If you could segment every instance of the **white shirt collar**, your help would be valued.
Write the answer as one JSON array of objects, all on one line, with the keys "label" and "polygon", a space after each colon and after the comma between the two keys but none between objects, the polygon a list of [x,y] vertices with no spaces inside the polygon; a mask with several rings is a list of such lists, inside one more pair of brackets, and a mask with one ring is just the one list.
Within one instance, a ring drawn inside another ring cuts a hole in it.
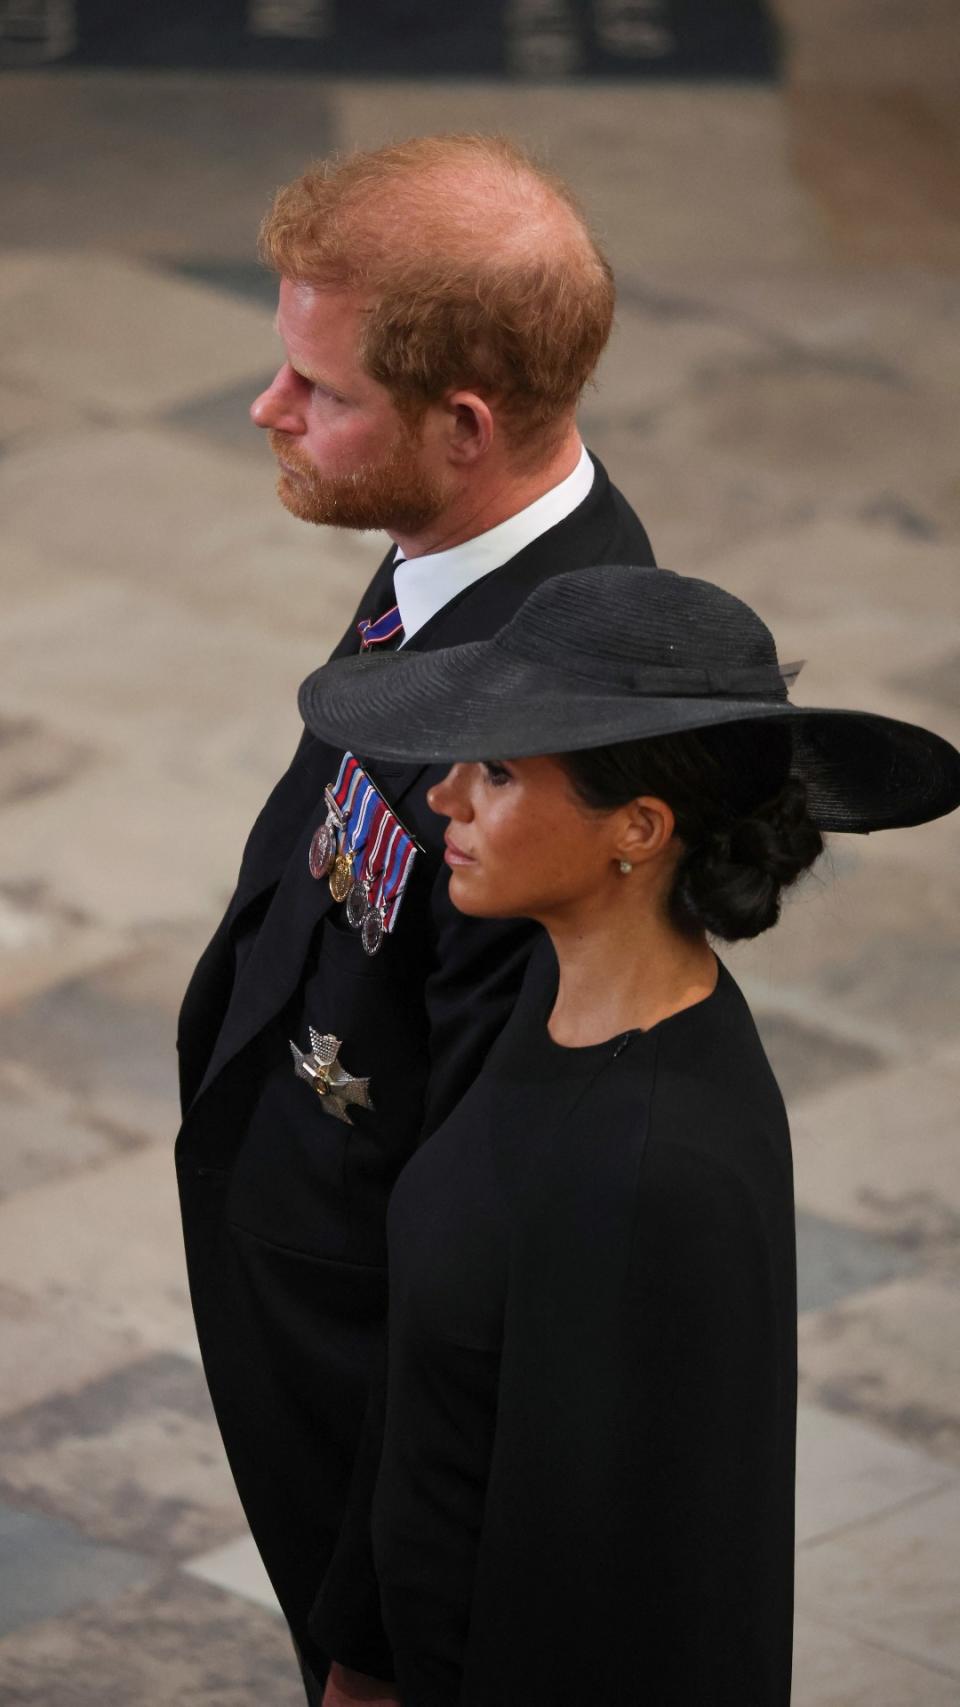
[{"label": "white shirt collar", "polygon": [[594,485],[595,467],[585,447],[581,447],[580,459],[572,473],[525,508],[489,530],[447,550],[406,560],[397,548],[394,582],[395,597],[404,626],[404,641],[408,640],[455,596],[503,564],[574,511],[582,503]]}]

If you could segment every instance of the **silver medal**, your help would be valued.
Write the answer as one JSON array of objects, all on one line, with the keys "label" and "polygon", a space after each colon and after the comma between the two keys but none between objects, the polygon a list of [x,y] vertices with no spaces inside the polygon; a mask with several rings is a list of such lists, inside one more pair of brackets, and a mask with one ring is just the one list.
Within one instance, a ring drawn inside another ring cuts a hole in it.
[{"label": "silver medal", "polygon": [[363,881],[355,883],[347,899],[345,911],[348,923],[352,928],[357,929],[361,928],[369,906],[368,890]]},{"label": "silver medal", "polygon": [[361,933],[361,940],[364,951],[371,956],[377,953],[382,943],[385,932],[382,913],[376,907],[370,907],[362,920]]}]

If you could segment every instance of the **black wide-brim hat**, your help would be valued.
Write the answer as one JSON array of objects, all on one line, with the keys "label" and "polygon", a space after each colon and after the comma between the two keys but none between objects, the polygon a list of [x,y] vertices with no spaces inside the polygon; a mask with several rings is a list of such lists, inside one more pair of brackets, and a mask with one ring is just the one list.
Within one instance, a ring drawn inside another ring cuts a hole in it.
[{"label": "black wide-brim hat", "polygon": [[582,750],[732,722],[787,721],[792,739],[792,772],[806,783],[809,813],[822,830],[862,832],[918,824],[945,814],[960,804],[960,754],[943,738],[923,728],[869,712],[795,706],[788,697],[789,668],[780,668],[772,635],[751,607],[712,583],[660,570],[616,565],[560,574],[538,586],[508,624],[488,639],[436,651],[363,654],[331,662],[311,675],[300,688],[300,710],[307,728],[328,742],[385,761],[428,763],[509,759]]}]

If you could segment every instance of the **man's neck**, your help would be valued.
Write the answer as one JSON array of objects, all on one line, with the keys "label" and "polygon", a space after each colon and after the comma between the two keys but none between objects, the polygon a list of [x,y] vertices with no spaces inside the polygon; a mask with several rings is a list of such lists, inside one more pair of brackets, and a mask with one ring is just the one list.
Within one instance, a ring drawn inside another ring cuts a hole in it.
[{"label": "man's neck", "polygon": [[582,450],[582,443],[576,427],[572,427],[547,463],[528,473],[521,473],[505,468],[486,483],[482,489],[472,488],[459,494],[432,524],[416,535],[401,534],[388,529],[388,533],[408,560],[448,550],[489,531],[526,508],[566,479],[576,469]]}]

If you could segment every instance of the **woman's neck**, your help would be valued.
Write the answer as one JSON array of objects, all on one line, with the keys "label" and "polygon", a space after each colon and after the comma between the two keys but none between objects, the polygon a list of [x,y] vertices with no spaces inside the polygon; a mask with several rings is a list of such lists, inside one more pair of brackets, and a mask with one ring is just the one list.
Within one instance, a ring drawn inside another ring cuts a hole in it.
[{"label": "woman's neck", "polygon": [[626,891],[615,906],[596,898],[573,915],[542,920],[553,943],[559,966],[558,993],[549,1022],[550,1036],[560,1045],[583,1048],[631,1029],[648,1030],[662,1020],[708,997],[716,986],[719,965],[704,936],[684,937],[663,917],[634,904]]}]

